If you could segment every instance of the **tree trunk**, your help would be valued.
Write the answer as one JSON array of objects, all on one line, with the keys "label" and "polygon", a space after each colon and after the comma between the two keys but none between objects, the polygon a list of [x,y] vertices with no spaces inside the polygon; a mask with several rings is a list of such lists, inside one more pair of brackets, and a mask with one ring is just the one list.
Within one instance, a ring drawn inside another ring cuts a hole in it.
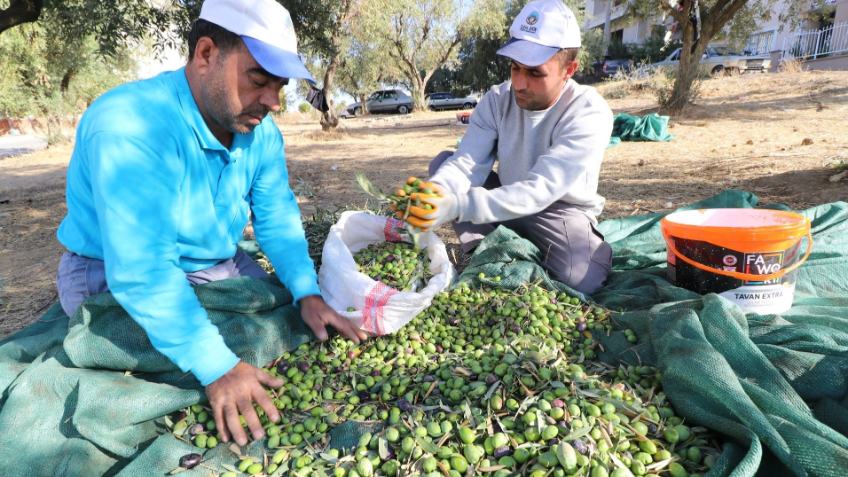
[{"label": "tree trunk", "polygon": [[424,90],[426,85],[423,79],[419,76],[416,75],[409,78],[412,82],[413,86],[412,90],[413,98],[413,105],[414,109],[421,110],[426,110],[426,104],[424,100]]},{"label": "tree trunk", "polygon": [[366,114],[370,111],[368,111],[367,102],[368,96],[367,96],[363,94],[359,94],[358,97],[358,101],[360,104],[360,106],[362,114]]},{"label": "tree trunk", "polygon": [[60,88],[62,94],[64,97],[67,93],[69,88],[69,84],[75,75],[75,68],[69,68],[66,72],[61,81]]},{"label": "tree trunk", "polygon": [[698,75],[698,70],[701,57],[703,53],[705,43],[698,41],[696,43],[694,26],[688,21],[681,25],[683,28],[683,39],[680,60],[678,68],[678,75],[674,83],[671,95],[668,98],[666,106],[670,109],[675,112],[683,111],[688,105],[691,97],[693,84]]},{"label": "tree trunk", "polygon": [[340,53],[337,51],[331,59],[324,76],[324,79],[322,91],[329,107],[328,111],[322,112],[322,116],[320,123],[323,131],[328,131],[337,127],[339,123],[339,120],[335,113],[331,96],[331,89],[335,73],[339,66],[340,62]]}]

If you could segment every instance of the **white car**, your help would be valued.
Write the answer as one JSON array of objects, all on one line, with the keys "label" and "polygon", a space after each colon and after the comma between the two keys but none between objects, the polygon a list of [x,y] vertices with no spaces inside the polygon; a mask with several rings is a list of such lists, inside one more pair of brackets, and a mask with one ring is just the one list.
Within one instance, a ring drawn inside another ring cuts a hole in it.
[{"label": "white car", "polygon": [[[709,71],[711,76],[715,77],[720,76],[726,73],[741,73],[758,71],[765,72],[770,66],[771,61],[770,57],[762,56],[745,56],[735,52],[724,46],[716,46],[710,45],[704,53],[700,62],[700,65]],[[654,64],[653,67],[659,67],[678,66],[680,61],[681,47],[673,52],[664,60]]]}]

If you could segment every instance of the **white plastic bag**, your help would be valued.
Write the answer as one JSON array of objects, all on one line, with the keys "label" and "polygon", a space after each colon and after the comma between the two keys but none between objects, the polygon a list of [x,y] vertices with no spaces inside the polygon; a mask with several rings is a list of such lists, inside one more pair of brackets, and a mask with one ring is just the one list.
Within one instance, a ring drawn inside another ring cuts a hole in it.
[{"label": "white plastic bag", "polygon": [[[434,296],[452,283],[456,273],[448,257],[444,243],[433,232],[421,233],[419,246],[428,251],[432,276],[424,289],[416,292],[401,292],[373,279],[358,271],[353,254],[369,245],[384,242],[411,242],[408,235],[399,233],[397,229],[403,227],[405,223],[396,219],[372,215],[365,212],[349,211],[342,214],[338,222],[331,228],[322,252],[322,265],[319,271],[319,286],[325,301],[342,316],[351,320],[363,330],[373,335],[382,335],[394,333],[404,326],[431,303]],[[356,311],[351,312],[345,311],[352,306]]]}]

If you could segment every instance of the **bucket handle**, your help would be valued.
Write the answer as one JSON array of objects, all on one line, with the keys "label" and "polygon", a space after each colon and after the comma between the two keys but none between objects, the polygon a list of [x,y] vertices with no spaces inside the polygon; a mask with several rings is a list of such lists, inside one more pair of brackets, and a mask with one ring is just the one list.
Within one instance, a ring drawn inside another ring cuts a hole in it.
[{"label": "bucket handle", "polygon": [[806,253],[798,263],[774,273],[761,275],[750,274],[739,272],[722,270],[706,266],[685,256],[675,248],[665,230],[661,231],[663,236],[669,249],[673,252],[675,256],[681,259],[685,262],[697,268],[713,273],[746,281],[759,281],[770,280],[779,278],[801,266],[806,261],[810,254],[812,249],[812,243],[811,228],[807,230],[808,245],[808,249]]}]

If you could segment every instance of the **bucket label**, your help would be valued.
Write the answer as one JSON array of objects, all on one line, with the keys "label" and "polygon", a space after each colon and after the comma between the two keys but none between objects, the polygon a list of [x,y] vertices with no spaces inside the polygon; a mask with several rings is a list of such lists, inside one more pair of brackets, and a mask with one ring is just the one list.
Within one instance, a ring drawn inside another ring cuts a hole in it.
[{"label": "bucket label", "polygon": [[795,283],[772,284],[770,285],[743,286],[735,289],[720,293],[718,294],[724,297],[740,306],[743,310],[755,312],[761,314],[775,314],[784,312],[791,307],[794,295]]},{"label": "bucket label", "polygon": [[[780,313],[791,307],[796,278],[796,272],[785,273],[782,277],[766,280],[743,280],[700,269],[680,260],[669,249],[667,274],[670,282],[701,294],[716,293],[738,304],[743,310],[766,314]],[[785,250],[755,252],[735,250],[704,241],[677,238],[672,236],[671,241],[681,254],[712,269],[756,275],[766,275],[778,272],[796,263],[799,259],[800,241]]]},{"label": "bucket label", "polygon": [[[748,274],[765,275],[779,272],[783,267],[784,259],[784,251],[777,252],[757,253],[746,253],[744,256],[744,271]],[[776,279],[756,281],[746,281],[745,285],[760,285],[779,284],[785,276]]]}]

